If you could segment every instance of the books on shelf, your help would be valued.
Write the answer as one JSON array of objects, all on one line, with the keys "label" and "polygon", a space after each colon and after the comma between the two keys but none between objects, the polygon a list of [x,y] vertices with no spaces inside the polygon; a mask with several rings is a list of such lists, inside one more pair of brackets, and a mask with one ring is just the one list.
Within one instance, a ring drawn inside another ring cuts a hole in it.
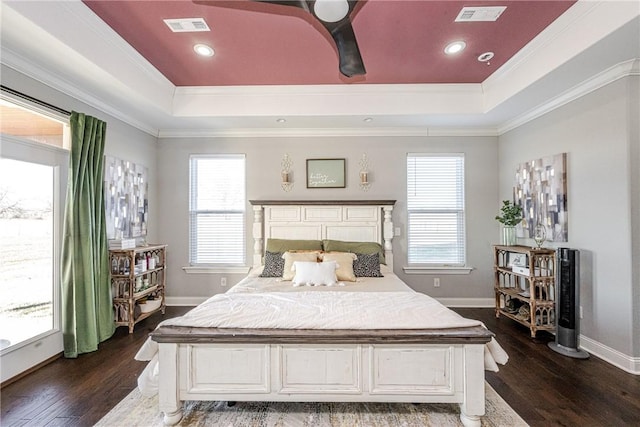
[{"label": "books on shelf", "polygon": [[[530,268],[517,266],[514,265],[512,268],[512,272],[524,275],[529,276],[531,272]],[[535,271],[534,276],[546,276],[550,273],[548,269],[545,269],[535,268]]]},{"label": "books on shelf", "polygon": [[[512,271],[516,273],[526,275],[528,276],[530,272],[530,269],[526,267],[523,267],[515,265],[512,267]],[[539,273],[539,271],[540,270],[536,269],[536,272]]]},{"label": "books on shelf", "polygon": [[109,240],[109,249],[114,250],[132,249],[136,247],[136,239],[132,238],[134,239],[121,239]]}]

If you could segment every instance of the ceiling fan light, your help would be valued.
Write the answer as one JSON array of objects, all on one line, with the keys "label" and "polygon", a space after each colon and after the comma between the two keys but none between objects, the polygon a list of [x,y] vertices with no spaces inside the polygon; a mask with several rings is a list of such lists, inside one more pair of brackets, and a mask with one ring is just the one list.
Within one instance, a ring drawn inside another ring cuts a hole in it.
[{"label": "ceiling fan light", "polygon": [[325,22],[337,22],[344,18],[348,14],[349,8],[348,0],[317,0],[314,4],[314,13],[319,19]]},{"label": "ceiling fan light", "polygon": [[214,55],[214,50],[210,47],[204,44],[197,44],[193,46],[193,48],[196,53],[201,56],[205,56],[210,57]]},{"label": "ceiling fan light", "polygon": [[447,45],[444,50],[445,54],[450,55],[452,55],[461,52],[466,47],[466,43],[463,41],[456,41]]}]

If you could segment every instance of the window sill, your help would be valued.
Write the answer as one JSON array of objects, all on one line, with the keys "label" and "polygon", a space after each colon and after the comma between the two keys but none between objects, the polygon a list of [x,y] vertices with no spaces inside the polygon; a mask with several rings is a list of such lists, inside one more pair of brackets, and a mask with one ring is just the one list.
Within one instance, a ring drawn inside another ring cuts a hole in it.
[{"label": "window sill", "polygon": [[243,266],[230,266],[226,267],[222,266],[186,266],[182,267],[183,271],[187,274],[218,274],[222,273],[233,274],[244,274],[246,275],[249,271],[249,267]]},{"label": "window sill", "polygon": [[403,270],[405,274],[414,275],[431,275],[435,274],[442,275],[468,275],[474,268],[470,266],[454,267],[439,266],[435,267],[422,267],[404,266]]}]

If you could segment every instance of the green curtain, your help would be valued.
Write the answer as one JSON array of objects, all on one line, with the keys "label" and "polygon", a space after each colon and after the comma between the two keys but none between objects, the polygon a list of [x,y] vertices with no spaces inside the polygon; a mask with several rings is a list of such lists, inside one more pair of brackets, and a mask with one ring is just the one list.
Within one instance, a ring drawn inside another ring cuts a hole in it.
[{"label": "green curtain", "polygon": [[112,307],[105,220],[103,176],[106,123],[93,117],[73,111],[70,118],[71,148],[69,171],[69,179],[66,202],[63,234],[61,275],[62,285],[62,326],[65,357],[76,357],[80,354],[97,350],[98,344],[112,336],[115,330]]}]

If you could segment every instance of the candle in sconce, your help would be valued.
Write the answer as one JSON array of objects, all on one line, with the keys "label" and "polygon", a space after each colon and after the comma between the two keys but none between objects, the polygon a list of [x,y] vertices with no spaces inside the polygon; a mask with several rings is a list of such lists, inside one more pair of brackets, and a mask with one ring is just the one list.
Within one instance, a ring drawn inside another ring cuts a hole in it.
[{"label": "candle in sconce", "polygon": [[368,182],[368,172],[366,171],[361,171],[360,174],[360,179],[362,184],[367,184]]}]

